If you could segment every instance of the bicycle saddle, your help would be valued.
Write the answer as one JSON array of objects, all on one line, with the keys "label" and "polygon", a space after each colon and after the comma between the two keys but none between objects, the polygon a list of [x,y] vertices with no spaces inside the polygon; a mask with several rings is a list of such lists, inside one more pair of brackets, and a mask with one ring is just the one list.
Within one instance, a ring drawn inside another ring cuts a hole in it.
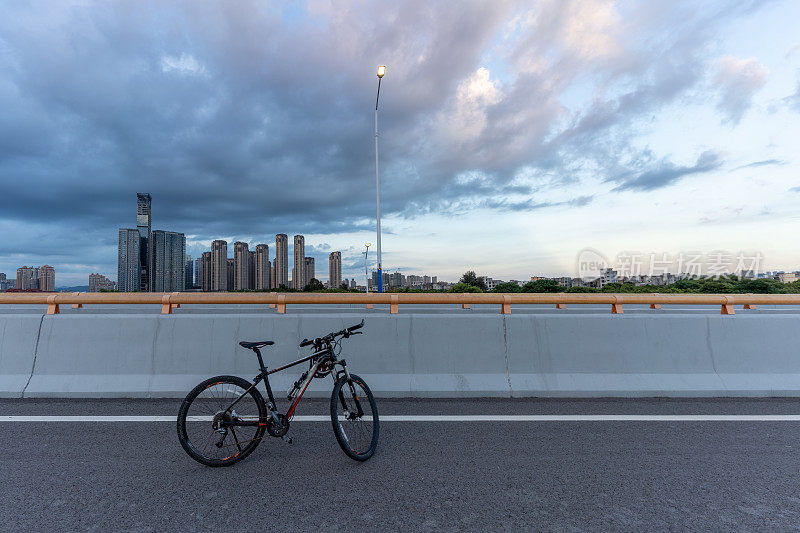
[{"label": "bicycle saddle", "polygon": [[264,346],[273,345],[275,341],[261,341],[251,342],[243,341],[239,342],[240,346],[250,349],[259,348]]}]

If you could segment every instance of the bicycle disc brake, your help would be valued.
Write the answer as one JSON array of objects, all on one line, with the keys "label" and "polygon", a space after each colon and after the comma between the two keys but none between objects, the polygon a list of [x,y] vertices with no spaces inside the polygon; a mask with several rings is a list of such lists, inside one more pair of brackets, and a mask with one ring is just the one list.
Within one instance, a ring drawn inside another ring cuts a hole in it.
[{"label": "bicycle disc brake", "polygon": [[272,416],[267,422],[267,431],[271,436],[276,437],[283,437],[288,432],[289,428],[289,421],[285,415],[281,414],[276,415],[280,422],[280,426],[277,425],[274,418]]}]

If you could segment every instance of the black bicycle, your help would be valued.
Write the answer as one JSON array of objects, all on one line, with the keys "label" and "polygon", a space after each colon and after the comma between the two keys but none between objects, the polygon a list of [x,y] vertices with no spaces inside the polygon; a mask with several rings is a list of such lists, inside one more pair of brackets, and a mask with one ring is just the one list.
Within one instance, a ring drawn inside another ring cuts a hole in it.
[{"label": "black bicycle", "polygon": [[[356,332],[365,325],[363,319],[360,324],[311,340],[305,339],[300,343],[300,347],[311,346],[313,354],[268,372],[259,349],[265,346],[274,345],[274,341],[240,342],[241,346],[255,351],[261,371],[252,382],[239,377],[226,375],[210,378],[197,385],[187,396],[181,406],[177,420],[178,437],[183,448],[194,460],[209,466],[229,466],[245,458],[256,448],[266,433],[273,437],[279,437],[291,444],[291,439],[287,435],[296,408],[312,379],[332,376],[335,380],[330,402],[330,414],[335,436],[342,450],[354,460],[365,461],[375,453],[379,434],[379,423],[377,407],[373,394],[362,378],[348,372],[345,360],[338,358],[341,348],[341,340],[363,332]],[[305,362],[309,362],[309,369],[302,374],[286,394],[291,406],[284,415],[278,411],[268,377],[272,374]],[[263,379],[269,400],[266,404],[257,384]]]}]

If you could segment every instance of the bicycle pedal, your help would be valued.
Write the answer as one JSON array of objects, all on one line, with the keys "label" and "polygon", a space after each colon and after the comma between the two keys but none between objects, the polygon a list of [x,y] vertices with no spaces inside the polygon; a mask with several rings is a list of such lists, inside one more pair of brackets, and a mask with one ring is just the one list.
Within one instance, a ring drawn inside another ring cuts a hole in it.
[{"label": "bicycle pedal", "polygon": [[292,438],[286,435],[283,435],[281,438],[287,443],[291,445],[292,443]]}]

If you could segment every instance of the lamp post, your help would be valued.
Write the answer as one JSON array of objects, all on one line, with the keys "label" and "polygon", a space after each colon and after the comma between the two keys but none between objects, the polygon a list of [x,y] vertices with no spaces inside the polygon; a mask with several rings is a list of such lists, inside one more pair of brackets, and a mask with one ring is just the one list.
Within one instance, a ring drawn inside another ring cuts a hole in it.
[{"label": "lamp post", "polygon": [[371,245],[371,243],[365,243],[366,251],[364,252],[365,256],[365,290],[368,294],[369,290],[369,283],[368,260],[368,250]]},{"label": "lamp post", "polygon": [[377,68],[378,86],[376,101],[376,105],[374,118],[375,132],[375,160],[376,182],[376,208],[377,230],[377,289],[378,293],[383,293],[382,274],[381,239],[380,220],[380,205],[379,182],[378,159],[378,107],[381,79],[385,75],[386,67],[382,65]]}]

